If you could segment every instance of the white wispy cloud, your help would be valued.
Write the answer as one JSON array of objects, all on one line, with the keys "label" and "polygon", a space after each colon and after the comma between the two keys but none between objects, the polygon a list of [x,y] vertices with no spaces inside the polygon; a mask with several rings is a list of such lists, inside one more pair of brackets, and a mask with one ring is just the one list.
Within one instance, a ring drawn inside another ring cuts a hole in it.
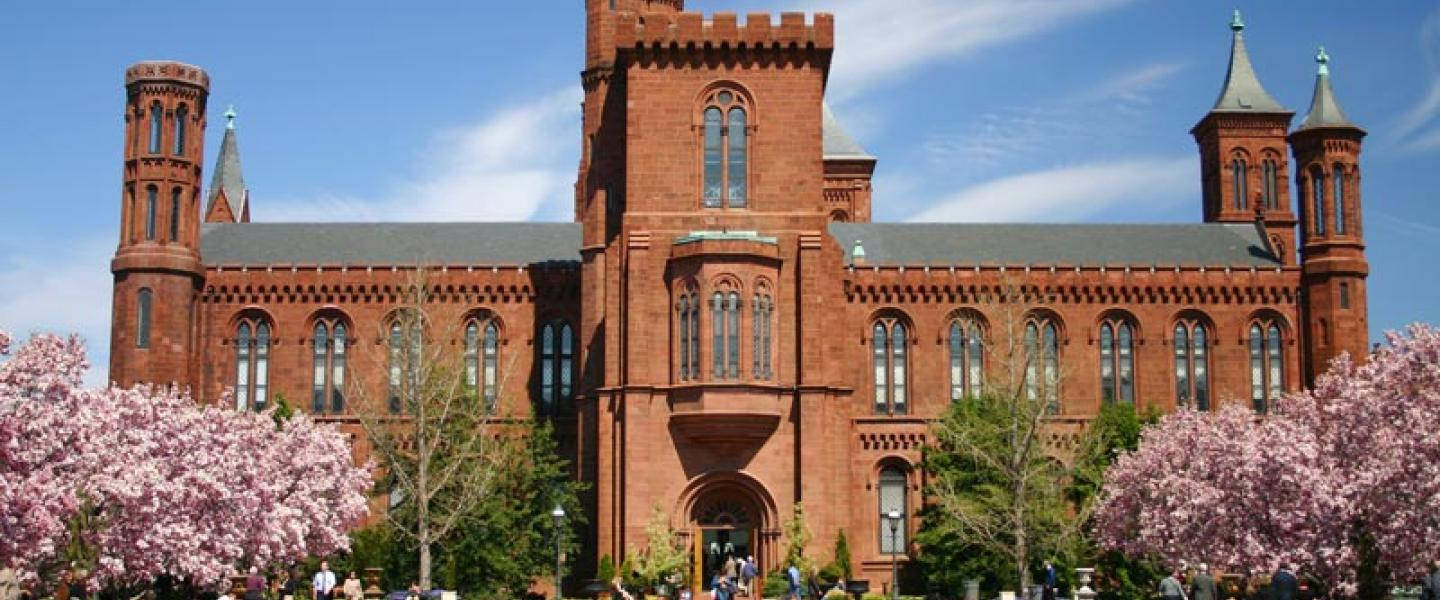
[{"label": "white wispy cloud", "polygon": [[1046,32],[1079,19],[1121,6],[1134,0],[908,0],[898,3],[893,0],[822,0],[806,8],[829,12],[836,15],[837,43],[828,94],[832,100],[839,102],[882,83],[898,79],[920,67],[939,60],[971,56],[982,50]]},{"label": "white wispy cloud", "polygon": [[1150,208],[1180,201],[1193,195],[1184,190],[1194,189],[1197,165],[1192,157],[1169,158],[1138,158],[1057,168],[1002,177],[970,186],[948,196],[909,219],[913,222],[1055,222],[1081,220],[1107,210],[1130,203],[1143,201]]},{"label": "white wispy cloud", "polygon": [[1402,148],[1418,151],[1440,148],[1440,114],[1440,9],[1429,15],[1422,23],[1419,33],[1420,52],[1427,86],[1420,100],[1398,118],[1392,134]]},{"label": "white wispy cloud", "polygon": [[115,249],[115,238],[109,234],[36,251],[12,252],[0,260],[0,325],[22,339],[33,333],[80,334],[86,341],[92,367],[86,377],[88,385],[104,385],[107,380],[112,278],[108,270],[109,260]]},{"label": "white wispy cloud", "polygon": [[577,156],[580,91],[577,87],[545,94],[530,102],[501,109],[479,122],[438,132],[428,148],[417,149],[414,172],[372,196],[348,196],[329,194],[256,203],[254,219],[268,221],[522,221],[544,216],[567,216]]}]

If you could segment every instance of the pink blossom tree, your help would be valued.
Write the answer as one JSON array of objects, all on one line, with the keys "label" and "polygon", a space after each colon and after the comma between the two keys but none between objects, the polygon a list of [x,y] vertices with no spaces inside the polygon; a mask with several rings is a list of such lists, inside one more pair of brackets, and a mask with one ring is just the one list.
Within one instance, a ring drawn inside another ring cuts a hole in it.
[{"label": "pink blossom tree", "polygon": [[1433,554],[1433,541],[1440,532],[1440,427],[1440,331],[1416,324],[1405,335],[1389,333],[1389,346],[1358,366],[1345,356],[1336,359],[1314,390],[1281,398],[1274,414],[1260,418],[1234,404],[1215,413],[1177,412],[1146,432],[1136,452],[1120,457],[1108,471],[1096,517],[1096,534],[1104,548],[1171,561],[1203,561],[1250,570],[1272,570],[1281,562],[1292,564],[1322,583],[1333,597],[1359,593],[1359,572],[1375,565],[1401,582],[1417,577]]},{"label": "pink blossom tree", "polygon": [[[355,466],[347,437],[335,429],[298,414],[278,427],[269,414],[246,413],[198,404],[178,389],[152,387],[85,389],[80,380],[88,365],[79,339],[39,335],[19,347],[12,358],[0,365],[0,562],[41,586],[55,584],[66,571],[88,588],[142,586],[163,575],[197,584],[215,583],[241,565],[292,562],[349,548],[347,529],[368,514],[369,466]],[[9,336],[0,331],[0,351],[7,350]]]}]

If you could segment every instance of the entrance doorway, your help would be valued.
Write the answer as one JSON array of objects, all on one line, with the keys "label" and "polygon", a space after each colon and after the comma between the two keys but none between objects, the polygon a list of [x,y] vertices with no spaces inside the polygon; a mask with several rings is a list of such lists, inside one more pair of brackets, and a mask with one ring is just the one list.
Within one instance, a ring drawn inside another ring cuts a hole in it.
[{"label": "entrance doorway", "polygon": [[[699,589],[709,589],[713,579],[724,570],[727,561],[746,559],[755,556],[759,562],[757,547],[759,528],[754,507],[746,500],[725,494],[705,499],[696,506],[692,518],[697,535],[691,537],[699,542],[692,555],[692,569]],[[762,564],[757,564],[757,571],[763,573]]]}]

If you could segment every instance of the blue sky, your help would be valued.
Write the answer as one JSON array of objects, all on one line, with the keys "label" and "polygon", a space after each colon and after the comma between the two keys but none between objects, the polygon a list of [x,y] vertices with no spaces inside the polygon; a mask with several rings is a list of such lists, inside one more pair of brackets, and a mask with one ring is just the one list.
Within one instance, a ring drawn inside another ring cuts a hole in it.
[{"label": "blue sky", "polygon": [[[19,2],[0,5],[0,215],[0,326],[21,334],[40,330],[79,331],[90,341],[95,364],[107,362],[110,285],[108,262],[118,235],[123,68],[140,59],[174,59],[203,66],[212,76],[205,182],[218,145],[226,104],[237,105],[239,138],[254,220],[566,220],[578,151],[583,12],[578,2],[359,2]],[[690,0],[691,11],[828,11],[836,14],[838,45],[828,95],[841,121],[880,162],[876,177],[875,220],[1166,222],[1200,219],[1198,157],[1188,130],[1214,102],[1225,72],[1231,8],[1244,10],[1251,58],[1269,92],[1301,118],[1310,103],[1318,43],[1329,50],[1337,96],[1349,117],[1369,130],[1362,162],[1373,336],[1416,320],[1440,323],[1440,281],[1429,261],[1440,255],[1440,207],[1431,181],[1440,161],[1440,3],[1412,1],[1359,4],[1338,0],[1295,3],[1126,0]]]}]

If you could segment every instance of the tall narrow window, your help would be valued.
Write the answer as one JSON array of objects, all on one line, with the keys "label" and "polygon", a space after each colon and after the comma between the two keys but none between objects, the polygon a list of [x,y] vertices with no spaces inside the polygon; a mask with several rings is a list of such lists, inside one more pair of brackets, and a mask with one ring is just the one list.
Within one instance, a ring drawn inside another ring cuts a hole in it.
[{"label": "tall narrow window", "polygon": [[1313,169],[1311,178],[1312,184],[1312,188],[1314,230],[1317,235],[1325,235],[1327,218],[1325,208],[1325,178],[1323,173],[1318,167]]},{"label": "tall narrow window", "polygon": [[182,105],[176,109],[175,114],[174,146],[172,154],[179,156],[184,154],[186,139],[186,132],[188,110],[186,106]]},{"label": "tall narrow window", "polygon": [[[879,481],[880,535],[879,546],[882,554],[903,554],[907,545],[906,540],[908,517],[906,491],[908,483],[905,473],[896,467],[886,467],[881,471]],[[900,523],[896,524],[888,523],[888,514],[893,511],[901,515]]]},{"label": "tall narrow window", "polygon": [[701,297],[697,294],[690,294],[690,343],[691,353],[690,358],[691,362],[690,373],[692,378],[696,379],[700,378],[701,353],[700,346],[700,330],[702,305]]},{"label": "tall narrow window", "polygon": [[573,348],[573,337],[571,326],[563,320],[556,320],[543,325],[541,333],[541,405],[542,414],[558,414],[560,407],[571,399],[572,388]]},{"label": "tall narrow window", "polygon": [[874,325],[872,338],[873,358],[873,365],[875,373],[875,405],[877,414],[906,414],[908,409],[907,382],[907,351],[908,333],[905,324],[897,318],[890,317],[877,320]]},{"label": "tall narrow window", "polygon": [[1351,305],[1350,298],[1350,291],[1349,284],[1345,282],[1341,282],[1339,285],[1339,291],[1340,309],[1349,309]]},{"label": "tall narrow window", "polygon": [[346,367],[346,352],[347,332],[344,324],[338,323],[334,326],[334,334],[330,351],[331,369],[330,394],[331,403],[330,408],[331,412],[337,414],[343,412],[345,399],[344,390]]},{"label": "tall narrow window", "polygon": [[270,328],[268,322],[258,317],[248,317],[242,319],[236,329],[235,343],[236,353],[236,371],[234,397],[236,411],[250,410],[260,411],[265,409],[268,399],[268,367],[270,336]]},{"label": "tall narrow window", "polygon": [[1283,374],[1284,364],[1282,347],[1281,330],[1274,320],[1263,320],[1251,324],[1249,332],[1249,341],[1251,368],[1252,401],[1254,410],[1260,413],[1266,412],[1283,391]]},{"label": "tall narrow window", "polygon": [[1276,210],[1280,208],[1279,204],[1278,167],[1275,159],[1266,159],[1263,164],[1264,189],[1265,203],[1267,208],[1271,210]]},{"label": "tall narrow window", "polygon": [[1107,404],[1114,403],[1116,390],[1115,379],[1113,342],[1114,338],[1113,329],[1109,323],[1104,323],[1101,328],[1100,347],[1100,356],[1102,391],[1102,399]]},{"label": "tall narrow window", "polygon": [[1186,318],[1176,323],[1173,343],[1175,355],[1176,399],[1177,406],[1186,406],[1202,411],[1209,410],[1208,360],[1207,355],[1207,332],[1204,324],[1196,318]]},{"label": "tall narrow window", "polygon": [[723,112],[718,107],[708,107],[704,113],[704,206],[708,208],[721,208],[724,192],[723,151],[722,144]]},{"label": "tall narrow window", "polygon": [[707,208],[745,208],[748,204],[748,153],[751,116],[747,110],[746,101],[741,94],[727,89],[721,89],[711,93],[707,98],[701,115],[702,179],[702,203]]},{"label": "tall narrow window", "polygon": [[761,347],[763,355],[762,360],[762,368],[764,375],[764,380],[774,378],[772,354],[773,343],[772,334],[774,303],[774,299],[768,295],[763,297],[764,303],[762,326],[762,342]]},{"label": "tall narrow window", "polygon": [[181,196],[182,192],[180,188],[173,188],[172,193],[169,223],[170,234],[169,241],[174,242],[179,242],[179,234],[181,211]]},{"label": "tall narrow window", "polygon": [[312,412],[319,414],[325,412],[326,404],[326,385],[328,369],[327,363],[329,343],[328,326],[323,322],[317,322],[314,329],[312,342],[313,350]]},{"label": "tall narrow window", "polygon": [[[404,392],[404,346],[402,326],[398,319],[390,325],[388,340],[388,396],[387,407],[390,414],[400,414],[402,410],[402,396]],[[467,357],[472,351],[473,331],[467,331]],[[473,390],[473,371],[467,371],[467,382]]]},{"label": "tall narrow window", "polygon": [[761,313],[763,305],[760,294],[756,293],[752,299],[752,377],[759,379],[763,379],[763,372],[760,365],[761,357]]},{"label": "tall narrow window", "polygon": [[158,190],[155,185],[147,186],[146,220],[145,223],[145,240],[155,240],[157,221],[157,202]]},{"label": "tall narrow window", "polygon": [[1340,164],[1335,164],[1333,168],[1333,192],[1335,208],[1335,233],[1338,235],[1345,235],[1346,231],[1346,225],[1345,184],[1344,167]]},{"label": "tall narrow window", "polygon": [[980,379],[983,368],[982,344],[980,339],[980,328],[974,320],[966,318],[952,320],[949,331],[950,400],[957,401],[962,399],[968,394],[974,396],[979,394],[982,383]]},{"label": "tall narrow window", "polygon": [[735,292],[730,292],[727,297],[727,333],[726,337],[727,349],[727,377],[731,379],[739,378],[740,332],[740,305],[739,294]]},{"label": "tall narrow window", "polygon": [[157,154],[161,152],[161,143],[163,127],[163,110],[158,102],[151,106],[150,112],[149,139],[148,152],[152,154]]},{"label": "tall narrow window", "polygon": [[1232,182],[1234,198],[1233,205],[1236,210],[1244,210],[1246,206],[1247,182],[1248,172],[1246,164],[1244,160],[1239,158],[1232,159]]},{"label": "tall narrow window", "polygon": [[492,320],[485,325],[484,332],[484,359],[482,371],[483,383],[483,399],[486,413],[490,414],[495,411],[498,401],[498,356],[499,334],[498,325]]},{"label": "tall narrow window", "polygon": [[1043,397],[1046,402],[1046,411],[1052,414],[1058,414],[1060,410],[1059,391],[1059,371],[1058,326],[1049,317],[1034,317],[1027,322],[1025,332],[1026,356],[1026,391],[1028,399],[1035,400]]},{"label": "tall narrow window", "polygon": [[488,415],[494,412],[498,404],[498,354],[500,341],[499,334],[500,330],[497,319],[485,311],[467,319],[465,324],[466,342],[465,367],[467,380],[474,388],[475,392],[484,403],[484,410]]},{"label": "tall narrow window", "polygon": [[752,310],[752,365],[754,378],[760,380],[769,380],[772,376],[771,351],[771,323],[773,311],[773,301],[766,288],[761,288],[754,296]]},{"label": "tall narrow window", "polygon": [[242,411],[248,408],[251,390],[250,385],[251,358],[252,344],[251,329],[248,322],[242,322],[238,327],[235,341],[236,349],[236,383],[234,392],[235,398],[236,410]]},{"label": "tall narrow window", "polygon": [[689,379],[690,349],[689,322],[689,295],[683,295],[680,299],[677,310],[679,357],[679,377],[682,381]]},{"label": "tall narrow window", "polygon": [[1102,400],[1106,403],[1122,402],[1128,404],[1134,404],[1134,384],[1133,327],[1127,318],[1115,317],[1101,323],[1100,353],[1102,392]]},{"label": "tall narrow window", "polygon": [[729,110],[729,121],[727,129],[728,143],[727,166],[728,170],[727,177],[728,181],[727,196],[728,206],[734,208],[742,208],[746,207],[747,179],[747,116],[743,107],[734,107]]},{"label": "tall narrow window", "polygon": [[720,292],[715,292],[712,297],[712,378],[719,379],[724,378],[726,348],[724,339],[726,330],[724,294]]},{"label": "tall narrow window", "polygon": [[149,348],[152,312],[152,291],[147,288],[142,288],[137,295],[137,328],[136,347],[141,348]]}]

